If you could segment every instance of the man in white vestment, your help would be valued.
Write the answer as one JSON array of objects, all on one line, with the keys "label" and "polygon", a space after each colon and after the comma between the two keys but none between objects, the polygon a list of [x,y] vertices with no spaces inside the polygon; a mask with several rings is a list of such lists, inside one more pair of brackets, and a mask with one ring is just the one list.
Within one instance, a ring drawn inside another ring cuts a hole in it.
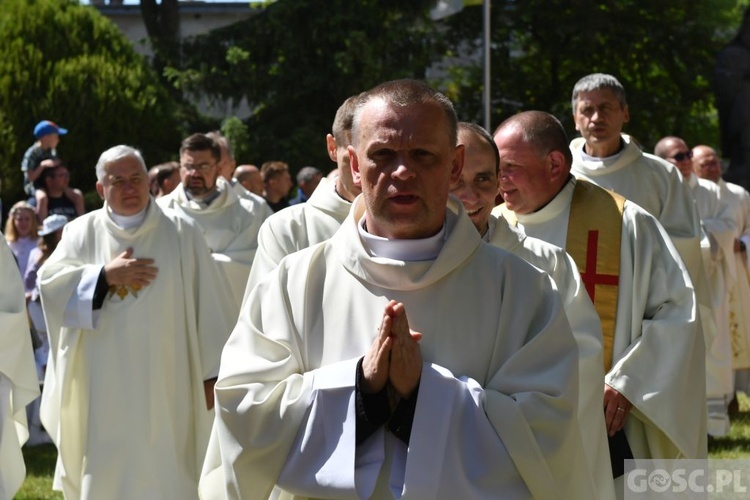
[{"label": "man in white vestment", "polygon": [[597,73],[582,77],[573,88],[571,100],[575,125],[581,136],[569,144],[573,156],[572,172],[575,176],[617,193],[630,202],[636,204],[657,219],[671,239],[690,274],[698,305],[699,328],[704,339],[714,339],[716,329],[707,274],[701,256],[702,229],[695,201],[676,167],[665,160],[643,152],[635,141],[621,131],[630,118],[624,87],[613,75]]},{"label": "man in white vestment", "polygon": [[354,180],[363,189],[339,231],[329,240],[287,256],[251,293],[223,353],[216,395],[218,408],[209,453],[220,452],[220,457],[207,457],[200,489],[204,498],[266,498],[273,493],[281,498],[595,498],[576,420],[578,392],[577,349],[558,295],[547,275],[508,253],[484,243],[458,201],[448,198],[449,183],[458,179],[463,162],[463,147],[457,145],[456,116],[449,99],[420,82],[409,80],[384,83],[362,96],[356,108],[349,152]]},{"label": "man in white vestment", "polygon": [[156,201],[161,207],[173,209],[179,214],[194,221],[204,235],[213,257],[229,282],[233,299],[234,311],[230,318],[231,323],[236,320],[257,246],[258,232],[262,223],[270,214],[270,208],[264,203],[258,203],[239,197],[231,186],[218,172],[218,163],[220,159],[220,146],[205,134],[194,134],[183,140],[180,150],[180,163],[182,182],[173,192]]},{"label": "man in white vestment", "polygon": [[351,141],[351,128],[357,96],[351,96],[337,110],[332,127],[332,133],[326,135],[327,152],[331,160],[336,162],[339,175],[335,181],[323,178],[306,203],[291,206],[272,215],[261,226],[258,237],[258,247],[246,289],[246,294],[287,255],[328,239],[337,231],[349,213],[351,207],[351,203],[361,190],[353,181],[347,148]]},{"label": "man in white vestment", "polygon": [[736,385],[735,390],[750,393],[750,379],[747,375],[750,364],[750,275],[748,271],[747,245],[750,245],[750,194],[742,186],[726,182],[721,178],[722,168],[718,155],[710,146],[700,145],[693,148],[693,166],[695,174],[704,179],[715,183],[719,186],[721,196],[730,206],[735,223],[735,230],[733,246],[734,278],[731,283],[730,298],[730,329]]},{"label": "man in white vestment", "polygon": [[97,191],[104,200],[104,207],[66,224],[60,244],[39,271],[40,292],[50,340],[50,353],[42,399],[41,418],[59,451],[53,486],[68,498],[87,499],[189,499],[198,497],[197,486],[211,424],[213,401],[213,384],[217,375],[221,349],[232,327],[225,304],[230,301],[228,285],[213,263],[203,237],[193,223],[169,211],[161,211],[150,197],[146,166],[137,149],[118,145],[102,153],[97,164]]},{"label": "man in white vestment", "polygon": [[578,178],[583,178],[603,188],[612,190],[644,209],[660,222],[673,241],[695,281],[700,265],[700,221],[687,187],[682,184],[679,173],[673,165],[655,156],[643,152],[632,138],[622,133],[623,125],[629,121],[629,111],[623,86],[614,76],[603,74],[591,74],[578,81],[574,87],[572,95],[573,116],[576,128],[582,135],[569,143],[573,156],[572,173]]},{"label": "man in white vestment", "polygon": [[616,483],[622,484],[623,458],[698,458],[706,456],[705,369],[704,346],[696,324],[696,304],[690,277],[671,241],[657,221],[638,206],[613,193],[570,175],[570,153],[565,132],[559,121],[547,113],[532,111],[514,115],[499,126],[494,135],[500,156],[500,192],[506,202],[495,210],[527,234],[564,248],[574,259],[601,319],[604,339],[604,410]]},{"label": "man in white vestment", "polygon": [[700,219],[703,237],[701,241],[702,259],[711,300],[709,309],[701,312],[701,318],[708,314],[713,317],[715,327],[712,332],[704,323],[704,339],[706,343],[706,358],[708,425],[708,434],[714,437],[724,436],[730,431],[730,425],[727,407],[734,394],[729,304],[735,273],[734,248],[735,224],[729,203],[722,198],[719,187],[713,182],[699,178],[693,173],[692,152],[683,139],[671,135],[658,140],[653,153],[676,166],[694,198]]},{"label": "man in white vestment", "polygon": [[465,147],[465,161],[459,180],[451,186],[451,194],[459,198],[468,214],[484,241],[514,254],[548,273],[554,281],[563,300],[563,305],[579,349],[579,399],[578,418],[590,469],[595,483],[598,499],[615,498],[606,431],[602,409],[603,398],[601,382],[604,378],[602,354],[602,333],[600,321],[583,284],[575,263],[569,255],[561,248],[528,236],[508,224],[505,218],[491,215],[499,189],[499,159],[497,147],[491,135],[482,127],[473,123],[459,122],[459,143]]},{"label": "man in white vestment", "polygon": [[36,373],[23,285],[14,256],[4,238],[0,238],[0,319],[0,499],[13,498],[23,482],[26,472],[21,447],[25,443],[29,436],[25,407],[39,396],[39,382]]},{"label": "man in white vestment", "polygon": [[247,165],[235,168],[236,162],[231,145],[227,137],[216,131],[205,134],[218,144],[220,149],[220,159],[217,165],[219,176],[223,177],[232,187],[235,192],[240,198],[244,198],[252,202],[255,211],[261,214],[261,218],[264,220],[273,213],[273,212],[261,195],[250,190],[234,176],[235,172],[241,168],[240,172],[247,171],[248,167],[252,167],[257,173],[257,179],[261,185],[261,189],[260,193],[262,193],[262,181],[260,178],[260,172],[256,167]]}]

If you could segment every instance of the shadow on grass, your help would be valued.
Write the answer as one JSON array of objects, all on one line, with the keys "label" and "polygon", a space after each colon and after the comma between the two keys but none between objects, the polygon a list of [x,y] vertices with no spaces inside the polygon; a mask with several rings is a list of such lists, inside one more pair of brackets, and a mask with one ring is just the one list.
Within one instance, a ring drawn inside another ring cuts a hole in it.
[{"label": "shadow on grass", "polygon": [[57,450],[53,444],[45,444],[31,447],[28,446],[23,448],[23,453],[28,475],[39,476],[53,476],[57,455]]},{"label": "shadow on grass", "polygon": [[708,448],[709,454],[715,454],[722,455],[727,452],[737,456],[747,457],[750,452],[750,411],[745,410],[740,412],[731,419],[731,431],[727,436],[709,439]]},{"label": "shadow on grass", "polygon": [[26,478],[19,491],[15,496],[15,500],[63,500],[63,495],[59,492],[52,491],[52,486],[54,471],[57,455],[57,451],[53,444],[47,444],[38,446],[27,446],[22,449],[27,470]]}]

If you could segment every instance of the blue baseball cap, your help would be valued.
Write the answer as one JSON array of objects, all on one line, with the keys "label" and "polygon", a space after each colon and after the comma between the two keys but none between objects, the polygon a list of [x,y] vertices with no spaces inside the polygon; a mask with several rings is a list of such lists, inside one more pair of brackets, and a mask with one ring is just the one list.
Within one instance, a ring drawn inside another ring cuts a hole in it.
[{"label": "blue baseball cap", "polygon": [[43,120],[36,125],[34,129],[34,135],[37,139],[50,134],[55,133],[59,135],[63,135],[67,134],[68,130],[59,126],[53,122],[48,120]]}]

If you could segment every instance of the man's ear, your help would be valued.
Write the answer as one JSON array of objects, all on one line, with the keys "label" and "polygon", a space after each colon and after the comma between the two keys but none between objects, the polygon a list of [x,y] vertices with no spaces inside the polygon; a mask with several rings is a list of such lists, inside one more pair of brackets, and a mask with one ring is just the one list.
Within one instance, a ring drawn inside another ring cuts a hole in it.
[{"label": "man's ear", "polygon": [[337,144],[335,138],[330,134],[326,134],[326,142],[327,150],[329,157],[333,162],[337,162]]},{"label": "man's ear", "polygon": [[353,181],[355,185],[361,188],[361,176],[360,167],[358,161],[357,153],[353,146],[350,145],[346,148],[349,154],[350,162],[350,169],[351,167]]},{"label": "man's ear", "polygon": [[570,170],[566,167],[565,156],[561,151],[553,150],[548,153],[547,158],[547,166],[549,171],[550,179],[557,180],[561,177],[567,178],[569,171]]},{"label": "man's ear", "polygon": [[96,185],[96,190],[102,200],[104,200],[104,194],[103,185],[98,181],[97,181],[95,187]]},{"label": "man's ear", "polygon": [[630,119],[629,112],[629,108],[627,104],[623,107],[624,115],[624,123],[628,123]]}]

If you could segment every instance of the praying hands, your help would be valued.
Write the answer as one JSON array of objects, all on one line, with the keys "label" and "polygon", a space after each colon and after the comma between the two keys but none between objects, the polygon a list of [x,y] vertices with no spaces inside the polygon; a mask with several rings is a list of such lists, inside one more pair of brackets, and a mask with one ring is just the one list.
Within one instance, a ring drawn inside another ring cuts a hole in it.
[{"label": "praying hands", "polygon": [[410,330],[404,304],[392,300],[386,306],[378,335],[364,358],[362,366],[365,382],[363,390],[369,393],[378,393],[389,383],[398,396],[403,399],[409,398],[418,385],[420,379],[422,367],[422,360],[421,351],[418,343],[422,337],[421,333]]}]

